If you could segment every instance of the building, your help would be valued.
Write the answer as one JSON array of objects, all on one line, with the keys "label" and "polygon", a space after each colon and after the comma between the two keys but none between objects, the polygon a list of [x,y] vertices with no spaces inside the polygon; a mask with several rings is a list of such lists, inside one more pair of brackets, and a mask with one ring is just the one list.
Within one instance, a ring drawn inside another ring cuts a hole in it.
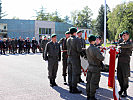
[{"label": "building", "polygon": [[57,22],[45,21],[31,20],[27,20],[11,19],[0,19],[0,36],[3,37],[15,38],[19,38],[20,36],[25,39],[27,37],[29,37],[31,39],[34,37],[36,37],[37,40],[39,40],[39,37],[42,36],[46,35],[49,36],[54,33],[56,33],[58,38],[58,41],[61,37],[65,36],[64,34],[68,29],[69,28],[73,26],[70,24],[65,23],[61,22]]}]

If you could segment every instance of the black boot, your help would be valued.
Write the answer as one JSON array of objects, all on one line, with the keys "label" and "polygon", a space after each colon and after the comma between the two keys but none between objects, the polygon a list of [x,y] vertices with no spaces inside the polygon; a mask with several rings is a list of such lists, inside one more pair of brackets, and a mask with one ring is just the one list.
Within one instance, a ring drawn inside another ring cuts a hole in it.
[{"label": "black boot", "polygon": [[53,87],[54,85],[53,86],[53,81],[54,80],[50,79],[50,86]]},{"label": "black boot", "polygon": [[55,81],[55,79],[53,79],[53,84],[54,86],[58,86]]},{"label": "black boot", "polygon": [[72,88],[72,93],[75,94],[79,94],[83,92],[81,91],[76,88]]},{"label": "black boot", "polygon": [[123,91],[122,89],[118,92],[120,96],[122,95]]},{"label": "black boot", "polygon": [[95,97],[95,96],[91,97],[90,96],[89,100],[97,100]]},{"label": "black boot", "polygon": [[64,77],[64,85],[67,85],[66,78],[66,76],[62,76]]},{"label": "black boot", "polygon": [[122,97],[127,97],[127,91],[124,91],[124,95],[123,93]]},{"label": "black boot", "polygon": [[72,86],[69,86],[69,93],[72,93]]}]

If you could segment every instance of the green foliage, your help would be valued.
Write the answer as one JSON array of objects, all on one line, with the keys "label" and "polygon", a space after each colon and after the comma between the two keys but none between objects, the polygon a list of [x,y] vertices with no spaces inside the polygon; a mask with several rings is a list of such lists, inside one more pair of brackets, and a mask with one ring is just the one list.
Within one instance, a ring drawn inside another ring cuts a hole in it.
[{"label": "green foliage", "polygon": [[124,3],[116,6],[113,10],[108,16],[109,20],[108,21],[108,27],[110,31],[110,34],[112,34],[112,39],[118,39],[119,33],[120,33],[124,30],[128,30],[130,34],[130,36],[133,40],[133,2],[129,2],[126,4]]},{"label": "green foliage", "polygon": [[[101,36],[102,36],[103,39],[104,35],[104,8],[105,10],[104,5],[101,5],[100,9],[99,7],[99,12],[98,16],[96,20],[96,25],[95,26],[97,33]],[[109,37],[108,23],[106,26],[106,35],[108,39]],[[110,11],[110,10],[107,4],[106,8],[107,10],[107,15]],[[107,16],[106,18],[106,22],[108,20]]]},{"label": "green foliage", "polygon": [[37,14],[36,19],[37,20],[49,21],[62,22],[63,22],[63,19],[60,18],[58,12],[57,11],[50,13],[46,13],[45,9],[43,7],[39,10],[41,11],[36,11],[36,16]]},{"label": "green foliage", "polygon": [[91,20],[92,12],[90,8],[89,9],[87,5],[85,8],[84,6],[84,9],[80,11],[74,10],[76,11],[71,12],[72,22],[74,26],[80,27],[89,28],[91,24]]}]

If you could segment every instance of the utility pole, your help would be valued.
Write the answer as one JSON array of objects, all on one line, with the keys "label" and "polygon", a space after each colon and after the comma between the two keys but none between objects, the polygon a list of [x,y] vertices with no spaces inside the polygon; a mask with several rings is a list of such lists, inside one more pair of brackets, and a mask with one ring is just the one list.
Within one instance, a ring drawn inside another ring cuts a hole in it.
[{"label": "utility pole", "polygon": [[106,13],[107,15],[106,10],[106,0],[105,1],[105,5],[104,18],[104,47],[106,47]]}]

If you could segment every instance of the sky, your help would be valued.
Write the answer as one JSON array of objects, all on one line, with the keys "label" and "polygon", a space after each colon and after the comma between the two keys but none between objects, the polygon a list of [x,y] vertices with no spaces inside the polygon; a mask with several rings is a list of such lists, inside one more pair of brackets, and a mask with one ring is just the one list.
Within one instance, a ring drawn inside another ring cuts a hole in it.
[{"label": "sky", "polygon": [[[98,11],[102,3],[103,5],[105,0],[1,0],[2,2],[2,12],[6,12],[7,16],[3,18],[11,19],[15,16],[19,18],[20,19],[30,19],[34,20],[37,18],[33,17],[37,15],[36,14],[34,10],[38,10],[39,12],[39,9],[43,6],[45,8],[46,12],[51,12],[49,13],[56,11],[56,10],[58,11],[60,16],[62,17],[60,18],[64,18],[64,16],[69,15],[67,16],[71,16],[71,12],[75,10],[81,10],[86,6],[87,6],[91,9],[93,14],[92,19],[96,19],[97,15],[98,15]],[[133,1],[133,0],[106,0],[107,3],[111,10],[118,4],[120,4],[124,2],[126,2]]]}]

